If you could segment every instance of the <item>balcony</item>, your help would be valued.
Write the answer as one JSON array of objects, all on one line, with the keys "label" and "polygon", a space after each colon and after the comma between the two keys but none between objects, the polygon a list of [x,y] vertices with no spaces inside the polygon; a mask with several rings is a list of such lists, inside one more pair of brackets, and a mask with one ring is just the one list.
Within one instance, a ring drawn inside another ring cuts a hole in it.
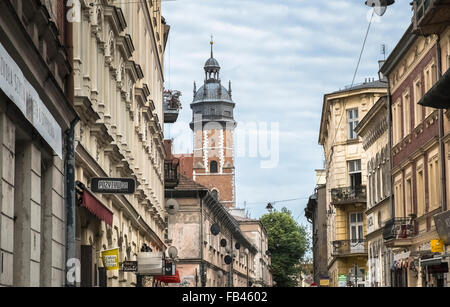
[{"label": "balcony", "polygon": [[413,239],[418,233],[418,229],[417,224],[415,219],[409,218],[395,218],[386,222],[383,233],[384,238],[386,246],[394,247],[405,246],[411,245]]},{"label": "balcony", "polygon": [[334,257],[340,257],[351,256],[356,255],[367,254],[367,243],[368,242],[363,239],[358,239],[354,240],[342,240],[334,241],[332,242],[333,246],[333,250],[332,255]]},{"label": "balcony", "polygon": [[178,98],[182,95],[180,91],[172,90],[165,90],[164,93],[164,101],[163,105],[164,115],[164,123],[175,123],[178,118],[179,112],[181,108],[180,98]]},{"label": "balcony", "polygon": [[164,163],[164,174],[165,188],[173,188],[177,186],[179,182],[179,174],[178,170],[179,166],[179,160],[177,159],[172,159],[170,160],[165,160]]},{"label": "balcony", "polygon": [[444,31],[446,27],[450,25],[450,0],[413,0],[413,7],[414,13],[413,20],[414,32],[421,35],[440,34]]},{"label": "balcony", "polygon": [[366,186],[350,186],[352,187],[335,188],[331,190],[331,201],[332,205],[340,205],[360,203],[366,203]]}]

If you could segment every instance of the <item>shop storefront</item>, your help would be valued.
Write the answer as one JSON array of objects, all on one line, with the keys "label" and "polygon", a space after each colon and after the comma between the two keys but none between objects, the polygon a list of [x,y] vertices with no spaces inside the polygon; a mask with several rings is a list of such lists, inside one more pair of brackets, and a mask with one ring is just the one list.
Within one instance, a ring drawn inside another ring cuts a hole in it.
[{"label": "shop storefront", "polygon": [[408,287],[408,270],[410,262],[410,251],[404,250],[403,251],[394,253],[394,259],[393,264],[391,268],[391,286],[396,287]]},{"label": "shop storefront", "polygon": [[422,282],[424,287],[444,287],[447,285],[448,275],[448,257],[439,256],[441,257],[433,257],[426,259],[421,259],[420,263],[422,268]]}]

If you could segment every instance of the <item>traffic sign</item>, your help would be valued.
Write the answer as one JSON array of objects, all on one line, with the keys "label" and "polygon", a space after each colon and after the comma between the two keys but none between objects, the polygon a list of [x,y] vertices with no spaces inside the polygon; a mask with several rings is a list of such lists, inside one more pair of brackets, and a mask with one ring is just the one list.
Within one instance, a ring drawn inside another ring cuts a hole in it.
[{"label": "traffic sign", "polygon": [[135,194],[136,184],[134,178],[91,178],[91,191],[95,193],[108,194]]}]

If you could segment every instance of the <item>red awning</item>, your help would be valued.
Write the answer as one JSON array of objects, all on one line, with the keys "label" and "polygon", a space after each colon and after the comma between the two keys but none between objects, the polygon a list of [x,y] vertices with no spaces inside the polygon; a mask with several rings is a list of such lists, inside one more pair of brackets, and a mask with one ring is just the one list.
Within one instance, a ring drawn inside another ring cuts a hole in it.
[{"label": "red awning", "polygon": [[155,278],[158,282],[159,281],[166,283],[178,283],[182,282],[180,280],[179,272],[177,269],[176,272],[174,276],[163,276],[165,275],[159,276],[155,276]]},{"label": "red awning", "polygon": [[86,208],[93,214],[97,217],[102,220],[107,224],[111,226],[112,226],[113,218],[113,213],[91,194],[88,190],[84,190],[83,192],[82,199],[82,205]]}]

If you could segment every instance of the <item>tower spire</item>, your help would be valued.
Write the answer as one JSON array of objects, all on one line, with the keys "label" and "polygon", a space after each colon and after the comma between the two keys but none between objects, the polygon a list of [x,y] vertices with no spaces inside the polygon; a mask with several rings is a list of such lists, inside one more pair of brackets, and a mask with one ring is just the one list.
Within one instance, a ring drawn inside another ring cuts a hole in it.
[{"label": "tower spire", "polygon": [[211,33],[211,39],[210,43],[211,47],[211,58],[213,58],[213,44],[214,44],[213,40],[213,36]]}]

